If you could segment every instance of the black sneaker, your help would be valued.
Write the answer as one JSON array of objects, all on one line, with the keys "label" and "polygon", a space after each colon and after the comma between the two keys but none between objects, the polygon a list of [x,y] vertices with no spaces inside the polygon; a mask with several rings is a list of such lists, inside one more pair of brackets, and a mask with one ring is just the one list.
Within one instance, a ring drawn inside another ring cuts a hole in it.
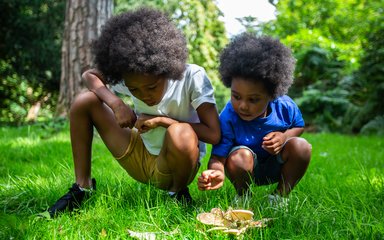
[{"label": "black sneaker", "polygon": [[73,211],[75,209],[79,208],[82,202],[91,196],[92,192],[92,191],[96,190],[96,180],[92,178],[92,190],[88,191],[81,190],[78,185],[79,184],[74,183],[70,189],[69,187],[69,192],[67,193],[59,199],[58,199],[56,203],[49,208],[48,212],[52,219],[53,218],[59,213],[61,213],[67,210],[69,211]]},{"label": "black sneaker", "polygon": [[178,192],[173,196],[178,202],[188,205],[193,203],[193,200],[189,192],[188,186]]}]

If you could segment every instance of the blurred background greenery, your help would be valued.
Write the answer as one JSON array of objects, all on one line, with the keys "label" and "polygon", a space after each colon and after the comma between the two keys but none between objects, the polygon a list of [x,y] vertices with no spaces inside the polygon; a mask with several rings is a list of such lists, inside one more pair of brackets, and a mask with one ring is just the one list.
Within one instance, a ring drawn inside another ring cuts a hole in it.
[{"label": "blurred background greenery", "polygon": [[[305,118],[308,130],[318,132],[329,132],[375,134],[384,135],[384,102],[381,98],[384,94],[384,0],[326,0],[322,1],[310,0],[268,0],[276,9],[276,18],[267,22],[259,22],[257,17],[251,16],[238,19],[245,27],[247,31],[257,35],[268,35],[278,38],[291,48],[297,60],[294,84],[291,88],[289,94],[298,104]],[[18,125],[32,121],[50,121],[57,116],[56,110],[60,86],[61,64],[61,47],[64,35],[66,7],[66,1],[58,0],[1,0],[0,5],[0,122],[4,125]],[[214,0],[156,0],[152,1],[136,0],[115,0],[112,7],[115,14],[146,4],[166,11],[184,33],[188,41],[189,61],[205,67],[215,88],[219,111],[229,98],[229,92],[220,82],[217,67],[220,52],[229,40],[224,24],[220,19],[222,13]],[[35,108],[37,117],[30,119],[27,115]]]}]

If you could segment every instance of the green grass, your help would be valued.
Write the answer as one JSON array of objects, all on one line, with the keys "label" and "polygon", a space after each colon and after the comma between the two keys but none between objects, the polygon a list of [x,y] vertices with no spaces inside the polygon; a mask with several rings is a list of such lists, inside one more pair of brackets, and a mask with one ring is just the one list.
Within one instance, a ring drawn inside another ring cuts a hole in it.
[{"label": "green grass", "polygon": [[[95,139],[93,151],[93,175],[97,180],[97,193],[75,214],[64,214],[53,220],[38,218],[37,214],[43,211],[67,190],[74,181],[73,167],[68,128],[58,129],[39,126],[25,126],[20,128],[0,127],[0,239],[129,239],[127,229],[138,232],[169,232],[176,230],[174,235],[159,234],[159,239],[232,239],[224,234],[205,232],[206,228],[196,221],[196,215],[215,207],[228,208],[235,194],[233,187],[227,181],[224,187],[218,191],[202,192],[197,190],[196,181],[189,187],[196,202],[194,207],[185,208],[174,203],[164,192],[136,182],[130,178],[109,153],[99,138]],[[312,161],[306,175],[291,194],[288,211],[270,209],[265,197],[276,186],[251,187],[254,194],[249,206],[255,213],[255,219],[267,217],[276,219],[270,227],[263,229],[252,229],[244,235],[244,239],[384,239],[384,138],[372,136],[348,136],[332,134],[307,134],[303,136],[313,145]],[[203,159],[201,171],[205,169],[207,159]]]}]

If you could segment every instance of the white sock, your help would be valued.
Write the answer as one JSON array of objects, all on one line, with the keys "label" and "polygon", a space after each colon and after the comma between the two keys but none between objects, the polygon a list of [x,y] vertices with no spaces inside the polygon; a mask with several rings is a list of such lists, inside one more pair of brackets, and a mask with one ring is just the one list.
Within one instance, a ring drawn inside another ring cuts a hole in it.
[{"label": "white sock", "polygon": [[82,191],[88,192],[92,192],[93,190],[93,186],[91,186],[88,188],[83,188],[79,186],[79,189]]},{"label": "white sock", "polygon": [[177,193],[175,192],[170,191],[168,192],[169,196],[173,197],[171,196],[173,196]]}]

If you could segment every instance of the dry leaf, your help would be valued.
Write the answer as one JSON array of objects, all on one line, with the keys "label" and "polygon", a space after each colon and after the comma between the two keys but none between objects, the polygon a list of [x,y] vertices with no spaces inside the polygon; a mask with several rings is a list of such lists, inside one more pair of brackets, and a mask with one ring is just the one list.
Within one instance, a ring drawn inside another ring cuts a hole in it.
[{"label": "dry leaf", "polygon": [[208,230],[207,232],[216,231],[221,231],[228,234],[239,235],[245,232],[249,228],[259,228],[266,227],[268,222],[272,220],[267,218],[256,221],[253,220],[254,213],[252,211],[239,209],[235,210],[230,209],[225,212],[218,208],[214,208],[208,213],[201,213],[197,215],[197,220],[206,225],[210,225],[217,226]]}]

